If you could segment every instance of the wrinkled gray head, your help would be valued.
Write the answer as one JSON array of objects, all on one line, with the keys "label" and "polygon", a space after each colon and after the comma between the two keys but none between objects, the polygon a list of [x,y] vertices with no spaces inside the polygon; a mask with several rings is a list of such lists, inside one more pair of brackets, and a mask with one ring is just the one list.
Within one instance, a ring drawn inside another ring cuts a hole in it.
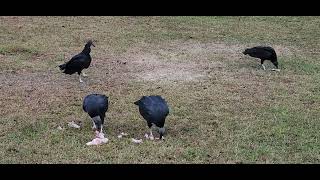
[{"label": "wrinkled gray head", "polygon": [[94,45],[92,40],[88,40],[87,44],[86,42],[86,47],[90,47],[92,45],[94,47],[96,46]]},{"label": "wrinkled gray head", "polygon": [[277,69],[279,69],[278,64],[278,62],[276,61],[271,63],[275,64],[273,65],[276,66]]},{"label": "wrinkled gray head", "polygon": [[245,49],[245,51],[241,52],[245,55],[247,55],[249,53],[249,49]]},{"label": "wrinkled gray head", "polygon": [[88,45],[90,48],[91,44],[93,47],[97,47],[93,44],[92,40],[89,40],[86,45]]},{"label": "wrinkled gray head", "polygon": [[162,139],[163,136],[165,132],[165,128],[163,127],[161,128],[159,128],[160,139]]},{"label": "wrinkled gray head", "polygon": [[93,40],[89,40],[86,44],[82,52],[82,53],[86,54],[90,54],[91,50],[91,45],[95,47],[95,46],[92,41]]},{"label": "wrinkled gray head", "polygon": [[97,129],[97,131],[101,132],[102,124],[102,122],[100,116],[96,116],[92,118],[93,121]]}]

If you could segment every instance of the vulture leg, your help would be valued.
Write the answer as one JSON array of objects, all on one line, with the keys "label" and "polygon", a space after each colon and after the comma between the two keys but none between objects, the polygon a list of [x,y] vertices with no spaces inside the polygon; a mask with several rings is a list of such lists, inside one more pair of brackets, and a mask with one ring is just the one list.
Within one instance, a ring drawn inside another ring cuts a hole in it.
[{"label": "vulture leg", "polygon": [[154,137],[152,133],[152,128],[150,128],[150,134],[149,138],[150,140],[154,140]]},{"label": "vulture leg", "polygon": [[83,83],[83,80],[81,79],[81,75],[79,75],[79,82],[82,83]]},{"label": "vulture leg", "polygon": [[266,71],[266,68],[263,63],[264,63],[264,60],[261,60],[261,65],[264,71],[265,69]]},{"label": "vulture leg", "polygon": [[95,130],[97,128],[93,120],[92,121],[93,124],[92,129]]},{"label": "vulture leg", "polygon": [[78,72],[79,78],[80,83],[83,83],[83,80],[81,78],[81,72]]},{"label": "vulture leg", "polygon": [[100,132],[101,133],[103,133],[103,125],[101,125]]}]

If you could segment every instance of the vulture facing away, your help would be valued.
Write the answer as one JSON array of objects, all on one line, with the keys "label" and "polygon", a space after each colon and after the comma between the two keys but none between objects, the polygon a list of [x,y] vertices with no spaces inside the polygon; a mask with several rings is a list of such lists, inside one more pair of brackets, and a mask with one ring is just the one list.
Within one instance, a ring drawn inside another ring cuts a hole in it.
[{"label": "vulture facing away", "polygon": [[139,111],[141,115],[147,122],[147,124],[150,130],[150,135],[149,137],[152,141],[154,138],[152,133],[152,129],[153,125],[157,127],[160,135],[160,139],[164,139],[163,136],[165,132],[164,123],[165,125],[165,120],[167,116],[169,113],[169,109],[167,104],[165,100],[160,96],[144,96],[139,100],[133,103],[138,106],[139,106]]},{"label": "vulture facing away", "polygon": [[104,95],[98,94],[90,94],[85,97],[83,101],[83,110],[92,118],[93,126],[92,128],[95,130],[97,136],[100,134],[104,135],[103,134],[103,129],[104,121],[108,107],[108,97]]}]

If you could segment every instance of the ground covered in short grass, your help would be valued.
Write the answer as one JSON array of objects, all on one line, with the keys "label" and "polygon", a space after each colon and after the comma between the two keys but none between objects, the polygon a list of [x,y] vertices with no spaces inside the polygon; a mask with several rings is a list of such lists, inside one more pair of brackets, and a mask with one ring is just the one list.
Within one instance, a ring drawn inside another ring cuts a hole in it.
[{"label": "ground covered in short grass", "polygon": [[[7,163],[319,163],[320,153],[320,113],[319,109],[320,95],[319,56],[320,42],[320,17],[0,17],[0,60],[0,163]],[[130,137],[141,138],[148,130],[145,123],[133,102],[143,95],[162,95],[168,102],[171,110],[166,122],[167,133],[165,142],[144,141],[141,145],[130,142]],[[110,141],[106,144],[96,147],[88,147],[84,144],[93,138],[90,118],[82,111],[82,100],[85,95],[98,92],[109,96],[110,104],[106,119],[105,132]],[[77,75],[63,75],[56,66],[80,52],[88,39],[94,39],[96,47],[92,47],[92,65],[86,72],[90,77],[83,78],[84,83],[80,85]],[[256,45],[272,45],[278,53],[281,72],[270,71],[272,64],[266,61],[267,71],[261,69],[259,60],[245,56],[241,52],[246,48]],[[81,130],[68,128],[67,121],[83,121]],[[123,132],[130,134],[128,138],[118,139],[117,135]],[[63,130],[56,129],[62,125]]]}]

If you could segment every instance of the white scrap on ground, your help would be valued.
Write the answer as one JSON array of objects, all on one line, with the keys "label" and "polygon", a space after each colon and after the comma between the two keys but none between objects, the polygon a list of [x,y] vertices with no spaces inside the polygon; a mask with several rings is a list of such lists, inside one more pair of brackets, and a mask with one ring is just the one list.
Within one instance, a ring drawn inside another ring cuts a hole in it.
[{"label": "white scrap on ground", "polygon": [[154,138],[153,136],[149,136],[146,132],[145,137],[147,139],[153,140],[156,139],[160,139],[158,138]]},{"label": "white scrap on ground", "polygon": [[270,70],[280,72],[280,69],[272,69]]},{"label": "white scrap on ground", "polygon": [[122,138],[123,136],[127,136],[129,134],[122,132],[121,132],[119,136],[118,134],[118,138]]},{"label": "white scrap on ground", "polygon": [[105,138],[103,133],[98,133],[100,132],[96,131],[96,138],[95,138],[91,141],[85,144],[89,146],[92,145],[98,145],[106,143],[109,141],[108,138]]},{"label": "white scrap on ground", "polygon": [[70,127],[79,129],[81,127],[74,122],[73,120],[72,122],[68,122],[68,126]]},{"label": "white scrap on ground", "polygon": [[64,129],[60,126],[59,125],[57,129],[59,130],[63,130]]},{"label": "white scrap on ground", "polygon": [[103,144],[108,142],[108,138],[96,138],[91,141],[87,143],[85,144],[89,146],[92,145],[98,145]]},{"label": "white scrap on ground", "polygon": [[138,143],[142,143],[142,139],[136,140],[138,139],[132,138],[131,137],[132,142],[140,144]]}]

